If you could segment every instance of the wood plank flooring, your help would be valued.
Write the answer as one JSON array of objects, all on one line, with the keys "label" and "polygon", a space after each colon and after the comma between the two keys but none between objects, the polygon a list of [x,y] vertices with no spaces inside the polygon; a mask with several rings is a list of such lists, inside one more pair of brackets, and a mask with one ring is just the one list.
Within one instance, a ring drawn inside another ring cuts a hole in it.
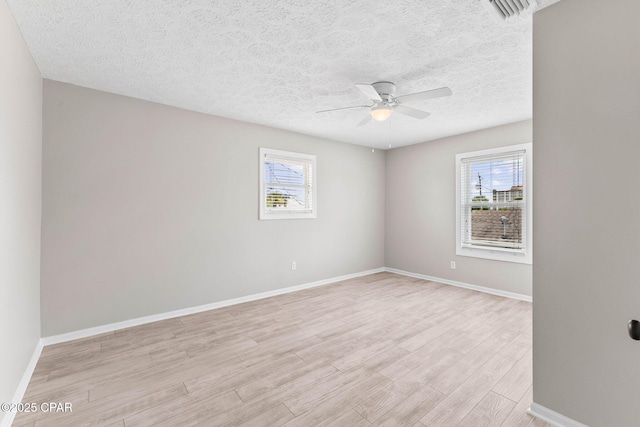
[{"label": "wood plank flooring", "polygon": [[330,285],[108,333],[76,341],[45,347],[22,402],[71,402],[72,413],[18,413],[13,426],[144,426],[148,425],[265,426],[469,426],[540,427],[549,425],[525,413],[532,399],[531,304],[390,273],[380,273]]}]

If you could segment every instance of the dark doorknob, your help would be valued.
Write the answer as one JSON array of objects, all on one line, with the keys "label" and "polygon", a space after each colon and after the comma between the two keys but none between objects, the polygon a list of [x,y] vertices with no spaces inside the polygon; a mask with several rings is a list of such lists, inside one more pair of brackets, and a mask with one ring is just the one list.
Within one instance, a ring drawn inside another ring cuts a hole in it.
[{"label": "dark doorknob", "polygon": [[634,319],[629,321],[628,326],[629,335],[632,339],[636,340],[640,340],[640,323],[639,321]]}]

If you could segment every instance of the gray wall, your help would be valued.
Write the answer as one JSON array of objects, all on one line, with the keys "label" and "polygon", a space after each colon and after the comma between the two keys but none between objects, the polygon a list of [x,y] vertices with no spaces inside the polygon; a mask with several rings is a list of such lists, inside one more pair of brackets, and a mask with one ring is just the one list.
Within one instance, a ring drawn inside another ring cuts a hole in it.
[{"label": "gray wall", "polygon": [[[43,278],[43,337],[310,282],[385,266],[527,295],[531,295],[531,266],[455,256],[455,153],[531,141],[531,121],[527,121],[384,152],[215,117],[51,81],[45,80],[44,101]],[[313,220],[258,221],[258,150],[259,146],[318,154],[319,217]],[[449,270],[449,261],[456,260],[458,270]],[[297,271],[290,271],[290,261],[297,261]]]},{"label": "gray wall", "polygon": [[534,402],[591,426],[638,426],[640,422],[640,343],[627,337],[627,321],[632,318],[640,318],[640,166],[640,36],[637,19],[640,14],[640,3],[634,0],[564,0],[534,15],[534,222],[534,355]]},{"label": "gray wall", "polygon": [[42,102],[42,80],[5,1],[0,0],[0,338],[0,402],[10,402],[40,338],[40,230],[41,208]]},{"label": "gray wall", "polygon": [[[384,263],[384,152],[263,127],[46,80],[44,87],[42,302],[43,337],[144,316],[180,309],[382,267]],[[318,219],[258,221],[258,167],[260,146],[318,155]],[[291,261],[297,261],[297,270],[291,271]]]},{"label": "gray wall", "polygon": [[[385,229],[386,266],[415,273],[531,296],[532,270],[531,265],[456,256],[455,233],[455,154],[496,147],[531,142],[531,120],[441,139],[388,151],[386,157],[386,191],[387,195]],[[450,261],[456,261],[456,270],[450,269]]]}]

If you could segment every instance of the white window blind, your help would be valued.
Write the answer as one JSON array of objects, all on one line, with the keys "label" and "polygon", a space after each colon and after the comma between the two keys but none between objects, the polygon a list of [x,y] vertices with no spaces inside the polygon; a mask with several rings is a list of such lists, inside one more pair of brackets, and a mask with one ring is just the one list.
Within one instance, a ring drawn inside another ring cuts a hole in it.
[{"label": "white window blind", "polygon": [[458,245],[458,254],[484,257],[478,249],[521,255],[529,255],[526,260],[530,260],[530,241],[531,219],[529,179],[530,175],[529,143],[519,146],[458,155]]},{"label": "white window blind", "polygon": [[316,217],[315,188],[315,156],[312,155],[261,148],[260,152],[261,162],[261,200],[260,219],[311,218]]}]

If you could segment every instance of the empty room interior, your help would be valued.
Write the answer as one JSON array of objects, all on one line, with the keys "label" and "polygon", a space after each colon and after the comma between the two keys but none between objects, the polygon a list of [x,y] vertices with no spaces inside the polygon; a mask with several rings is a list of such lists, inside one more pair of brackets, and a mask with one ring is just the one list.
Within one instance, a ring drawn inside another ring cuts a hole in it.
[{"label": "empty room interior", "polygon": [[640,185],[637,163],[640,155],[640,31],[636,30],[640,4],[630,0],[475,0],[341,1],[161,1],[0,0],[0,383],[0,426],[140,425],[275,426],[502,426],[631,427],[640,425],[640,285]]}]

